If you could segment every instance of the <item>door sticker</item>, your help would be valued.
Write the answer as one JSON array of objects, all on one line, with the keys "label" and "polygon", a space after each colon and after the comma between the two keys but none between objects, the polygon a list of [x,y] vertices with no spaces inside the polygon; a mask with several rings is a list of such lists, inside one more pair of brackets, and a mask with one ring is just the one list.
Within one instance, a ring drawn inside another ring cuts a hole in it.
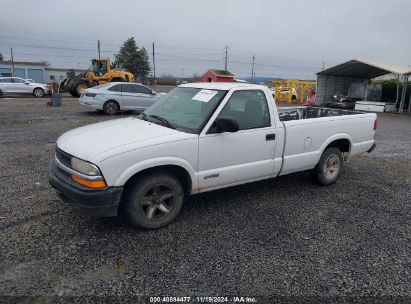
[{"label": "door sticker", "polygon": [[192,97],[192,100],[195,100],[205,102],[209,102],[218,92],[219,91],[208,90],[204,89],[200,91],[196,94],[196,95]]}]

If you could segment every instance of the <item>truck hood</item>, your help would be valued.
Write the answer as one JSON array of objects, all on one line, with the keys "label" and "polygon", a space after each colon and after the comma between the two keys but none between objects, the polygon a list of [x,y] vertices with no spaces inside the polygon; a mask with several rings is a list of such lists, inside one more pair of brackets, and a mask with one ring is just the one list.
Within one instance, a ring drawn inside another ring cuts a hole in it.
[{"label": "truck hood", "polygon": [[162,137],[161,142],[167,142],[173,138],[167,140],[163,137],[169,137],[176,134],[183,135],[185,134],[189,136],[189,134],[165,127],[133,117],[119,119],[93,124],[75,129],[65,133],[57,139],[57,147],[66,152],[74,156],[84,160],[91,161],[100,154],[119,147],[134,144],[138,142],[140,146],[148,146],[158,141]]}]

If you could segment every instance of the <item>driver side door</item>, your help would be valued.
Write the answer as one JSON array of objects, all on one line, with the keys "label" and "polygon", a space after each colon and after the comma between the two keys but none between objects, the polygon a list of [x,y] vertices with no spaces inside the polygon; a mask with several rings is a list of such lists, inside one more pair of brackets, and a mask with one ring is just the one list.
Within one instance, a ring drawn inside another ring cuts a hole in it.
[{"label": "driver side door", "polygon": [[208,130],[204,130],[200,135],[199,142],[199,161],[198,165],[199,179],[199,187],[202,189],[207,189],[230,185],[238,184],[271,176],[275,174],[274,169],[275,135],[276,127],[272,126],[270,112],[264,92],[260,90],[238,90],[233,93],[217,117],[230,117],[235,119],[239,124],[239,130],[235,132],[214,133],[211,126]]}]

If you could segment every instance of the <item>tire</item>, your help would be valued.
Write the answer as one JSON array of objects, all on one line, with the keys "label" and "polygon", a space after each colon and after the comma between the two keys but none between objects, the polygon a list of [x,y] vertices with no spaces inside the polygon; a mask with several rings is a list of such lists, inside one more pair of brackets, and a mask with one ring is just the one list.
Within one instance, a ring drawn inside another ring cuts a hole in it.
[{"label": "tire", "polygon": [[120,107],[118,103],[117,102],[113,100],[110,100],[106,102],[105,103],[103,106],[103,110],[104,114],[109,115],[115,115],[120,111]]},{"label": "tire", "polygon": [[33,94],[36,98],[43,97],[45,94],[44,90],[41,88],[36,88],[33,90]]},{"label": "tire", "polygon": [[327,186],[333,184],[338,178],[342,170],[343,166],[343,159],[341,151],[337,147],[332,147],[325,150],[320,159],[317,165],[313,170],[314,177],[315,177],[319,185],[323,186]]},{"label": "tire", "polygon": [[78,80],[73,83],[72,88],[70,91],[70,94],[75,97],[80,97],[81,93],[81,90],[86,89],[89,87],[88,83],[84,81]]},{"label": "tire", "polygon": [[4,96],[3,95],[2,91],[0,89],[0,97]]},{"label": "tire", "polygon": [[181,183],[174,175],[160,171],[147,174],[138,178],[128,186],[123,197],[123,210],[130,223],[135,226],[146,229],[157,229],[165,226],[173,221],[180,211],[184,200],[184,191]]}]

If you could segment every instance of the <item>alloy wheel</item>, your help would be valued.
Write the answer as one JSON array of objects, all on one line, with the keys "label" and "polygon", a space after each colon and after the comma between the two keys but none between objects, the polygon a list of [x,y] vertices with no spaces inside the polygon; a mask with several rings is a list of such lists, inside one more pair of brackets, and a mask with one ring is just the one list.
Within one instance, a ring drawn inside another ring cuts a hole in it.
[{"label": "alloy wheel", "polygon": [[44,95],[44,91],[42,89],[38,88],[36,88],[33,93],[36,97],[42,97]]},{"label": "alloy wheel", "polygon": [[157,220],[161,220],[166,217],[170,213],[174,206],[175,200],[175,194],[171,189],[164,185],[156,185],[146,192],[139,207],[143,210],[143,216],[150,221]]}]

